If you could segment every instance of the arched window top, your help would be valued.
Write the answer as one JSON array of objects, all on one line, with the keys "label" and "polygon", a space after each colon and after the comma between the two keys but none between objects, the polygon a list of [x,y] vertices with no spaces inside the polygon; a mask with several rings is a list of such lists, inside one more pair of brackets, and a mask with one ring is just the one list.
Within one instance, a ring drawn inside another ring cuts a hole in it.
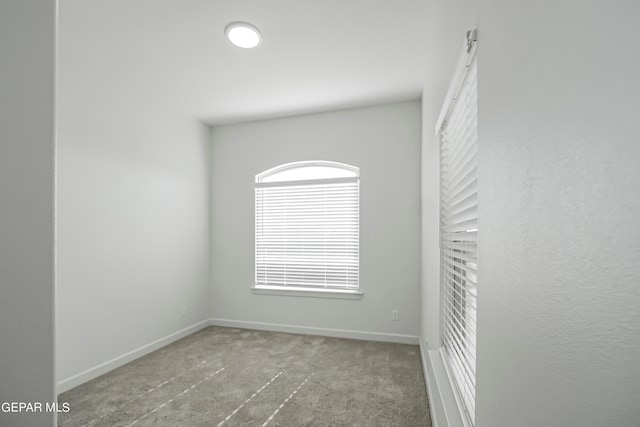
[{"label": "arched window top", "polygon": [[359,168],[354,166],[336,162],[324,161],[301,161],[280,165],[256,175],[255,183],[271,183],[301,181],[310,181],[332,179],[351,179],[356,180],[359,176]]}]

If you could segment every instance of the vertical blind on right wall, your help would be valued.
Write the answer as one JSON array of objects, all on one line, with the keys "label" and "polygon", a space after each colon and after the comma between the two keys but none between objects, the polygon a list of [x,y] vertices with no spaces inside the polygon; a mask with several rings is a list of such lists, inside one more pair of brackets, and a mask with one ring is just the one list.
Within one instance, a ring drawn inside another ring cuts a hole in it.
[{"label": "vertical blind on right wall", "polygon": [[462,56],[459,68],[454,79],[455,85],[452,96],[446,104],[439,131],[441,159],[440,192],[440,323],[441,351],[465,424],[469,426],[475,425],[476,343],[477,277],[477,244],[478,232],[477,209],[477,68],[475,56],[475,41],[473,40]]}]

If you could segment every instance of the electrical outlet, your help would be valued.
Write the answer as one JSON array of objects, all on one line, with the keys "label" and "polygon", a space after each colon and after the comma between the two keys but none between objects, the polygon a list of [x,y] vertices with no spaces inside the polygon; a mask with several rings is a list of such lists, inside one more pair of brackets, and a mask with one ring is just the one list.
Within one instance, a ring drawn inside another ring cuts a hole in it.
[{"label": "electrical outlet", "polygon": [[392,320],[394,321],[398,321],[399,319],[399,311],[397,310],[392,310]]},{"label": "electrical outlet", "polygon": [[180,316],[182,318],[186,317],[187,311],[187,310],[186,306],[182,306],[184,307],[181,307]]}]

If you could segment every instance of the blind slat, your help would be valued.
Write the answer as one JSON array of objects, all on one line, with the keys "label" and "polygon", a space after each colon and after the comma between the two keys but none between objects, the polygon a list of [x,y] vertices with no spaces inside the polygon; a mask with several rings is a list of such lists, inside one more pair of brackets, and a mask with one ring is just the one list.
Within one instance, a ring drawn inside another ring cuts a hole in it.
[{"label": "blind slat", "polygon": [[263,285],[329,288],[334,289],[359,289],[359,181],[357,177],[346,179],[315,179],[308,181],[256,183],[255,193],[256,219],[256,284]]},{"label": "blind slat", "polygon": [[440,132],[441,154],[440,199],[440,239],[441,257],[440,261],[441,351],[451,379],[464,411],[467,415],[466,421],[470,426],[475,424],[476,317],[477,306],[478,271],[477,256],[478,228],[477,137],[477,89],[475,60],[471,60],[458,94],[451,105]]}]

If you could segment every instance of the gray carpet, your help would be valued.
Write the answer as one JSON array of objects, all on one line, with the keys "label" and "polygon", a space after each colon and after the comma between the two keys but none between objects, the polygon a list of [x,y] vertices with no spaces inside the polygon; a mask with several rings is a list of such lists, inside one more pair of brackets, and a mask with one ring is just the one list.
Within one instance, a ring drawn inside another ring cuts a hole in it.
[{"label": "gray carpet", "polygon": [[273,426],[297,427],[302,426],[431,426],[426,393],[418,346],[217,327],[209,327],[58,396],[58,402],[69,402],[70,411],[58,415],[58,426]]}]

